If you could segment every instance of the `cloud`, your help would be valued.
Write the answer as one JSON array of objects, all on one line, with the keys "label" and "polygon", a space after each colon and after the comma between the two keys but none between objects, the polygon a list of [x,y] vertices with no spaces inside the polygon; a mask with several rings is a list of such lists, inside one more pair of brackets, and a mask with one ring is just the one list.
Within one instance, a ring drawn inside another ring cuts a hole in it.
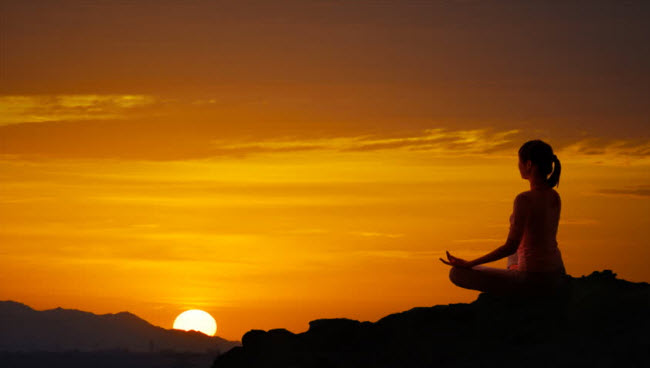
[{"label": "cloud", "polygon": [[368,135],[333,137],[303,140],[297,137],[291,137],[255,142],[230,143],[224,140],[217,140],[211,141],[217,152],[247,154],[265,152],[280,152],[314,150],[332,150],[342,152],[355,152],[403,149],[445,155],[449,154],[454,155],[482,154],[503,150],[512,146],[519,130],[495,131],[488,129],[462,130],[448,130],[441,128],[424,129],[421,133],[399,137],[382,137]]},{"label": "cloud", "polygon": [[364,257],[382,258],[399,259],[419,259],[424,258],[426,259],[440,256],[440,251],[419,251],[397,250],[393,250],[389,249],[383,250],[380,249],[376,250],[371,250],[357,251],[351,252],[348,254]]},{"label": "cloud", "polygon": [[359,151],[363,151],[396,148],[407,148],[413,150],[443,153],[450,152],[469,154],[485,153],[495,151],[505,147],[514,141],[514,137],[520,132],[517,130],[511,130],[498,132],[494,132],[489,129],[463,130],[450,131],[441,128],[424,130],[423,134],[409,137],[397,138],[361,139],[355,144],[342,150]]},{"label": "cloud", "polygon": [[273,144],[269,145],[265,144],[259,144],[224,146],[210,149],[210,154],[214,156],[220,156],[243,157],[248,156],[253,154],[290,152],[309,151],[327,149],[327,147],[322,145],[316,145],[296,143],[290,143],[285,145],[281,145]]},{"label": "cloud", "polygon": [[[501,238],[472,238],[470,239],[458,239],[452,240],[452,242],[457,243],[467,243],[471,244],[478,243],[486,243],[488,244],[498,242],[502,242],[505,240]],[[501,225],[499,225],[499,227],[504,227]]]},{"label": "cloud", "polygon": [[592,163],[597,164],[621,166],[619,165],[646,164],[650,164],[650,140],[646,139],[628,139],[624,140],[620,139],[614,140],[602,138],[588,138],[571,143],[561,149],[558,155],[562,159]]},{"label": "cloud", "polygon": [[378,237],[397,238],[402,237],[405,235],[403,234],[383,233],[379,232],[356,231],[358,232],[350,232],[350,234],[365,237]]},{"label": "cloud", "polygon": [[84,94],[82,95],[46,95],[24,96],[18,95],[0,96],[0,125],[61,121],[68,121],[92,119],[117,119],[122,118],[127,110],[152,104],[156,101],[154,97],[145,95],[106,95]]},{"label": "cloud", "polygon": [[[263,126],[258,126],[252,135],[245,127],[247,123],[230,124],[225,120],[208,120],[202,115],[173,115],[153,97],[141,95],[71,95],[50,97],[0,97],[0,108],[8,112],[0,118],[0,155],[12,155],[18,158],[57,158],[74,159],[97,158],[164,161],[215,158],[243,159],[253,156],[271,156],[278,154],[299,153],[307,160],[315,153],[342,155],[362,155],[377,152],[389,155],[394,153],[412,157],[422,154],[425,158],[488,157],[512,157],[528,132],[523,129],[499,129],[495,127],[479,129],[452,129],[441,126],[418,130],[406,129],[402,132],[371,133],[365,130],[330,133],[316,132],[307,127],[290,135],[268,130]],[[650,163],[650,140],[610,140],[594,138],[576,140],[566,136],[566,142],[558,146],[560,159],[589,164],[625,165]],[[65,118],[70,120],[42,122],[38,124],[17,124],[21,122]],[[143,110],[153,104],[159,108],[154,118]]]},{"label": "cloud", "polygon": [[650,185],[641,185],[639,186],[623,188],[608,188],[600,190],[596,193],[602,195],[623,196],[641,198],[650,198]]},{"label": "cloud", "polygon": [[570,225],[583,226],[587,226],[599,224],[599,221],[592,219],[584,218],[586,219],[572,219],[560,220],[560,225],[565,226]]},{"label": "cloud", "polygon": [[286,235],[319,235],[324,234],[332,232],[330,231],[325,229],[317,228],[307,228],[303,229],[281,230],[274,232],[275,234]]}]

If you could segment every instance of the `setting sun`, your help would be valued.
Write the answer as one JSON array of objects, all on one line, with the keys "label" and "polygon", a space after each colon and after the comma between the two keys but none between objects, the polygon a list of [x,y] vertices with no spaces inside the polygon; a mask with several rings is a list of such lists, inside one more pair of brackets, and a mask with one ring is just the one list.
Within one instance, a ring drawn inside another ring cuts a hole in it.
[{"label": "setting sun", "polygon": [[180,314],[175,320],[173,326],[174,329],[189,331],[194,330],[210,336],[214,336],[217,330],[217,325],[215,319],[208,313],[201,310],[194,309],[192,310],[188,310]]}]

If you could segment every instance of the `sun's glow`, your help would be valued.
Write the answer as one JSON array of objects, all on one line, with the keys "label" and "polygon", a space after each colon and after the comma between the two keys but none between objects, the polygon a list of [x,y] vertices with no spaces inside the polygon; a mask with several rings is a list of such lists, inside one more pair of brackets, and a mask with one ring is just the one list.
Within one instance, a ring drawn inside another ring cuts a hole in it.
[{"label": "sun's glow", "polygon": [[192,310],[188,310],[180,314],[175,320],[173,326],[174,329],[189,331],[194,330],[210,336],[215,336],[217,329],[217,325],[215,319],[208,313],[201,310],[194,309]]}]

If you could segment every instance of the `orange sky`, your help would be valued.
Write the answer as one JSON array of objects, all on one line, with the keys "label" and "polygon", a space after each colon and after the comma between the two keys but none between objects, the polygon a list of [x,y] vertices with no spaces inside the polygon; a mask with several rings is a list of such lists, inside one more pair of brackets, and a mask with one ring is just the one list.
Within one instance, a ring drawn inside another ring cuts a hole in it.
[{"label": "orange sky", "polygon": [[448,269],[437,260],[447,248],[462,257],[476,257],[504,243],[514,195],[528,188],[517,172],[516,150],[526,139],[541,138],[551,142],[564,166],[559,190],[564,202],[558,240],[568,271],[575,276],[607,268],[632,281],[649,281],[647,228],[650,221],[650,132],[648,98],[648,4],[641,2],[598,1],[591,7],[541,2],[423,1],[301,1],[216,3],[206,1],[117,3],[2,1],[0,9],[0,300],[17,300],[38,309],[61,307],[105,313],[127,310],[168,329],[179,312],[192,308],[207,310],[217,319],[220,336],[237,340],[249,329],[285,328],[303,332],[313,318],[342,317],[370,320],[414,307],[474,300],[476,293],[452,287],[447,278]]}]

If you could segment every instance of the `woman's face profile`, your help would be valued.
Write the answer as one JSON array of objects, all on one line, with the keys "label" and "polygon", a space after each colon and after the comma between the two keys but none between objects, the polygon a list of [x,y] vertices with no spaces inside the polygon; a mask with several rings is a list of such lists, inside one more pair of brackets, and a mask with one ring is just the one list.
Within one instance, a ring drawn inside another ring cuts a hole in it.
[{"label": "woman's face profile", "polygon": [[530,175],[530,171],[532,166],[532,161],[528,160],[524,163],[520,158],[518,162],[518,166],[520,173],[521,177],[524,179],[528,179]]}]

